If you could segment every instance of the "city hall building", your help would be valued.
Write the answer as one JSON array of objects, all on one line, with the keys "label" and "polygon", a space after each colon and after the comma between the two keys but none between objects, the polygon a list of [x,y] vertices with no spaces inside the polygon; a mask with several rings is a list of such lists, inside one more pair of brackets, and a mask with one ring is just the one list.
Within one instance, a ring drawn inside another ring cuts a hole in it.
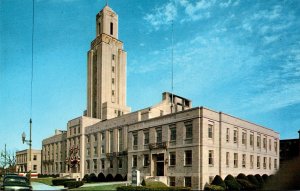
[{"label": "city hall building", "polygon": [[61,174],[61,175],[81,178],[86,174],[92,173],[116,176],[118,174],[131,180],[132,170],[140,170],[141,179],[151,178],[159,180],[171,186],[187,186],[196,189],[203,189],[205,184],[210,182],[215,175],[219,175],[224,178],[229,174],[235,176],[240,173],[249,174],[274,174],[279,167],[279,134],[272,130],[221,112],[214,111],[204,107],[192,107],[192,101],[168,92],[163,92],[161,102],[150,107],[138,111],[132,112],[126,104],[126,53],[123,46],[123,42],[118,39],[118,16],[110,7],[106,6],[96,15],[96,38],[92,41],[88,55],[87,70],[88,74],[87,85],[87,109],[82,116],[73,119],[68,122],[66,131],[56,130],[54,135],[42,141],[42,174]]}]

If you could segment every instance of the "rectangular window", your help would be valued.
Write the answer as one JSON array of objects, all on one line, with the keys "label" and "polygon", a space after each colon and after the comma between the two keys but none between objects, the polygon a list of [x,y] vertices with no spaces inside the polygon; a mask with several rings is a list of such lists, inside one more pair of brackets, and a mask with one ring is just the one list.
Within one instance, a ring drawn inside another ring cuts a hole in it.
[{"label": "rectangular window", "polygon": [[250,147],[251,145],[253,148],[254,143],[253,145],[254,141],[254,136],[252,132],[250,135]]},{"label": "rectangular window", "polygon": [[113,135],[113,131],[110,131],[109,135],[110,137],[109,136],[110,140],[110,144],[109,142],[110,150],[111,154],[113,151],[113,143],[114,139]]},{"label": "rectangular window", "polygon": [[238,166],[238,153],[234,153],[234,168],[237,168]]},{"label": "rectangular window", "polygon": [[274,169],[277,169],[277,159],[274,159]]},{"label": "rectangular window", "polygon": [[242,132],[242,144],[245,145],[246,145],[246,136],[247,136],[246,132]]},{"label": "rectangular window", "polygon": [[90,148],[87,148],[87,156],[90,156]]},{"label": "rectangular window", "polygon": [[269,157],[269,168],[271,171],[271,157]]},{"label": "rectangular window", "polygon": [[113,168],[113,160],[112,159],[108,161],[110,161],[110,168]]},{"label": "rectangular window", "polygon": [[176,141],[176,126],[175,125],[171,125],[170,128],[170,141]]},{"label": "rectangular window", "polygon": [[114,85],[115,80],[116,79],[112,78],[112,84]]},{"label": "rectangular window", "polygon": [[37,169],[37,165],[33,165],[33,170],[36,171]]},{"label": "rectangular window", "polygon": [[252,155],[250,155],[250,168],[253,169],[254,163],[254,156]]},{"label": "rectangular window", "polygon": [[260,169],[260,156],[257,156],[257,169]]},{"label": "rectangular window", "polygon": [[37,160],[37,155],[34,155],[33,158],[33,160]]},{"label": "rectangular window", "polygon": [[101,153],[104,154],[105,152],[105,146],[103,145],[101,145]]},{"label": "rectangular window", "polygon": [[[112,73],[116,72],[115,71],[115,67],[113,65],[112,67]],[[114,78],[113,77],[113,79],[114,79]]]},{"label": "rectangular window", "polygon": [[213,150],[209,150],[208,158],[208,162],[209,166],[213,166],[214,164],[213,156],[214,158],[213,154]]},{"label": "rectangular window", "polygon": [[144,155],[143,165],[144,167],[148,167],[149,165],[149,155],[147,154]]},{"label": "rectangular window", "polygon": [[86,142],[89,143],[90,141],[89,135],[87,135],[86,138]]},{"label": "rectangular window", "polygon": [[243,154],[242,157],[242,167],[245,168],[246,168],[246,154]]},{"label": "rectangular window", "polygon": [[133,135],[133,148],[135,151],[138,147],[138,136],[137,132],[135,132],[131,135]]},{"label": "rectangular window", "polygon": [[132,167],[135,168],[137,167],[137,155],[133,155],[132,158],[133,156],[132,161]]},{"label": "rectangular window", "polygon": [[229,152],[226,152],[226,166],[229,167],[229,160],[230,156]]},{"label": "rectangular window", "polygon": [[190,121],[188,122],[183,123],[185,124],[185,131],[186,129],[185,138],[188,139],[192,139],[193,137],[193,129],[192,122]]},{"label": "rectangular window", "polygon": [[169,155],[169,165],[171,166],[175,166],[176,164],[176,152],[170,152]]},{"label": "rectangular window", "polygon": [[94,170],[97,170],[97,160],[95,158],[93,161],[94,166]]},{"label": "rectangular window", "polygon": [[101,161],[101,168],[104,169],[105,167],[105,160],[103,158]]},{"label": "rectangular window", "polygon": [[119,152],[123,150],[123,131],[120,127],[120,129],[118,129],[118,150]]},{"label": "rectangular window", "polygon": [[112,96],[116,95],[115,94],[115,91],[113,89],[112,91]]},{"label": "rectangular window", "polygon": [[147,132],[144,132],[144,145],[148,145],[149,143],[149,131],[145,131]]},{"label": "rectangular window", "polygon": [[111,21],[110,26],[110,35],[113,35],[113,23]]},{"label": "rectangular window", "polygon": [[192,150],[189,150],[185,151],[185,166],[189,166],[192,165]]},{"label": "rectangular window", "polygon": [[263,138],[263,148],[266,149],[267,148],[266,143],[267,145],[267,141],[266,138]]},{"label": "rectangular window", "polygon": [[261,138],[259,134],[257,137],[257,147],[260,148],[261,146]]},{"label": "rectangular window", "polygon": [[115,56],[116,55],[112,54],[112,60],[115,60]]},{"label": "rectangular window", "polygon": [[226,130],[226,142],[229,142],[230,140],[230,129],[228,127]]},{"label": "rectangular window", "polygon": [[208,124],[208,138],[213,138],[213,124]]},{"label": "rectangular window", "polygon": [[94,134],[94,141],[97,142],[97,134]]},{"label": "rectangular window", "polygon": [[118,158],[118,168],[121,169],[122,169],[122,167],[123,163],[122,158]]},{"label": "rectangular window", "polygon": [[184,177],[184,186],[187,187],[191,187],[192,186],[191,181],[191,177]]},{"label": "rectangular window", "polygon": [[264,157],[263,160],[263,168],[266,169],[267,163],[266,165],[267,161],[267,157]]},{"label": "rectangular window", "polygon": [[97,154],[97,146],[94,146],[94,156],[97,156],[98,152]]},{"label": "rectangular window", "polygon": [[274,149],[277,155],[277,141],[275,141],[274,144]]},{"label": "rectangular window", "polygon": [[90,169],[90,165],[89,160],[86,160],[86,165],[87,169]]},{"label": "rectangular window", "polygon": [[237,129],[234,129],[234,143],[237,143],[238,141],[238,133]]},{"label": "rectangular window", "polygon": [[101,140],[104,141],[105,139],[105,132],[102,132],[101,135]]},{"label": "rectangular window", "polygon": [[162,129],[161,128],[157,128],[156,131],[156,143],[161,143],[162,141]]},{"label": "rectangular window", "polygon": [[176,185],[175,182],[175,177],[169,177],[169,186],[175,186]]},{"label": "rectangular window", "polygon": [[269,150],[270,152],[272,147],[271,144],[271,139],[269,139]]}]

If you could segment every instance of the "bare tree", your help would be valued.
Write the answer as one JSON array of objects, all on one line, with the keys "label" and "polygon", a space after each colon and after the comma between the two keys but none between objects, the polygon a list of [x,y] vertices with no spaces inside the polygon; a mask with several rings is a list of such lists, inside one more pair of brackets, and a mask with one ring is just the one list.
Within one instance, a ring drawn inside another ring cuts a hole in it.
[{"label": "bare tree", "polygon": [[10,172],[15,171],[16,161],[16,156],[14,151],[3,151],[3,149],[0,153],[0,168],[4,170],[6,169]]}]

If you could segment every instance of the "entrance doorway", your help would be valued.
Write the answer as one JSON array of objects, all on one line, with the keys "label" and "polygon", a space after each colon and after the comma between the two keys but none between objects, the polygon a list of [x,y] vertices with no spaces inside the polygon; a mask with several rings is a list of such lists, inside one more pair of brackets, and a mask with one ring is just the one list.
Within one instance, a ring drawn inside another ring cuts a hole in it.
[{"label": "entrance doorway", "polygon": [[164,154],[159,154],[157,155],[156,168],[156,176],[164,176]]}]

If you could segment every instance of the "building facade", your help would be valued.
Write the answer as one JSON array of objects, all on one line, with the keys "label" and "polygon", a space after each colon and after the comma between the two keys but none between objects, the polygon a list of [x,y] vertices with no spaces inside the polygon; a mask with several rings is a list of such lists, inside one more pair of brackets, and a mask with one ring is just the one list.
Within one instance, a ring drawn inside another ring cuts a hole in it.
[{"label": "building facade", "polygon": [[[25,149],[27,150],[17,151],[16,154],[16,172],[21,173],[27,173],[30,169],[31,171],[31,172],[40,174],[41,172],[41,150],[38,150],[32,149],[31,158],[31,162],[30,159],[30,154],[29,149]],[[31,169],[30,167],[31,165]]]},{"label": "building facade", "polygon": [[130,108],[126,104],[126,53],[123,48],[123,44],[118,38],[118,16],[110,7],[106,6],[96,15],[96,38],[91,44],[91,48],[88,53],[87,110],[84,115],[69,121],[67,125],[67,131],[57,131],[55,135],[43,140],[43,159],[42,174],[69,174],[73,177],[81,177],[91,173],[127,177],[130,181],[132,170],[140,170],[142,179],[151,178],[157,179],[171,186],[188,186],[194,189],[203,189],[205,184],[210,182],[215,175],[219,175],[224,178],[229,174],[236,175],[240,173],[251,174],[273,174],[279,167],[279,134],[272,130],[232,116],[221,112],[217,112],[203,107],[192,107],[192,101],[165,91],[162,95],[162,101],[155,105],[135,112],[130,112]]},{"label": "building facade", "polygon": [[280,164],[283,164],[291,160],[297,158],[295,157],[300,157],[300,130],[298,131],[299,135],[299,138],[297,139],[290,139],[280,140]]}]

